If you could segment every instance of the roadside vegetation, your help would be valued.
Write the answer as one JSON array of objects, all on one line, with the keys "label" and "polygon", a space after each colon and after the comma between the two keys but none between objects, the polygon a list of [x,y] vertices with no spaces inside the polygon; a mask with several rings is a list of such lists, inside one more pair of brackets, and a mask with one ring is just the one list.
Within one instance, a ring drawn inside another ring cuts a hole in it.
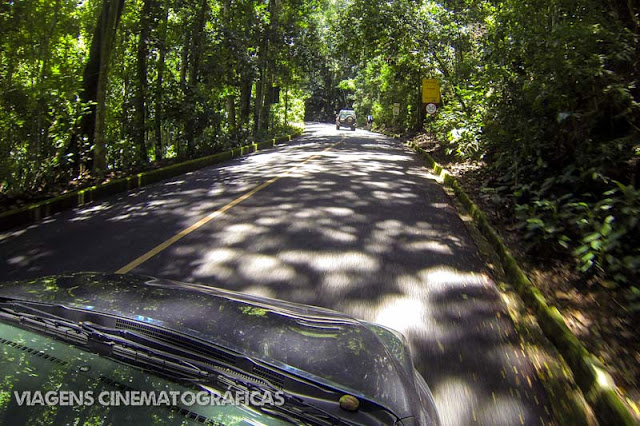
[{"label": "roadside vegetation", "polygon": [[[361,118],[373,113],[377,127],[401,134],[426,128],[450,156],[463,160],[476,160],[493,172],[483,191],[491,193],[497,208],[509,210],[516,226],[524,233],[531,252],[571,253],[577,269],[587,277],[597,277],[622,286],[635,287],[640,269],[640,193],[636,187],[640,176],[640,117],[638,79],[638,12],[625,3],[606,3],[588,0],[515,2],[467,1],[405,1],[383,3],[355,1],[333,21],[337,55],[348,58],[355,71],[348,77],[353,83],[349,98]],[[441,82],[444,100],[436,116],[426,116],[420,98],[420,78],[436,78]],[[629,306],[640,310],[640,300],[630,300]],[[400,104],[400,114],[393,116],[393,104]]]},{"label": "roadside vegetation", "polygon": [[309,52],[313,47],[318,2],[297,0],[253,1],[76,0],[21,0],[0,2],[0,184],[0,204],[13,205],[109,178],[149,168],[151,163],[164,164],[217,152],[302,126],[304,111],[303,84],[309,62]]}]

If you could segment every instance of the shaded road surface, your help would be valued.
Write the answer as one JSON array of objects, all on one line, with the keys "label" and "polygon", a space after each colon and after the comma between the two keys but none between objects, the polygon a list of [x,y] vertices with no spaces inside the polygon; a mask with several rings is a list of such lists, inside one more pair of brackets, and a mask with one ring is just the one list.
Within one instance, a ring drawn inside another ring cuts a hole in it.
[{"label": "shaded road surface", "polygon": [[[113,271],[132,268],[132,272],[203,284],[332,308],[365,320],[377,322],[399,330],[409,337],[417,367],[432,388],[443,422],[448,425],[477,424],[494,425],[545,424],[550,422],[545,395],[525,355],[494,284],[487,275],[471,239],[447,196],[415,155],[397,142],[366,131],[336,131],[334,126],[311,124],[304,137],[275,150],[257,153],[217,167],[211,167],[55,216],[39,224],[0,235],[0,280],[23,279],[48,274],[78,271]],[[183,231],[180,238],[155,250],[148,260],[138,258]],[[196,226],[188,228],[207,215],[211,215]]]}]

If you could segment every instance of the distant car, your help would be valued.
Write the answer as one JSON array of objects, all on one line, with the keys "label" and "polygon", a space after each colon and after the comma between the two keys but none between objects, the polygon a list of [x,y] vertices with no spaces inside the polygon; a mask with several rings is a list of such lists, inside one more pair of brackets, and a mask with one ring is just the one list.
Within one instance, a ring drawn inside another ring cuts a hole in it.
[{"label": "distant car", "polygon": [[336,129],[338,130],[342,127],[350,127],[352,131],[355,131],[357,123],[355,111],[351,109],[342,109],[336,117]]},{"label": "distant car", "polygon": [[413,366],[406,340],[399,333],[381,326],[357,320],[334,311],[197,285],[139,276],[84,273],[49,277],[0,285],[0,370],[3,380],[0,422],[14,424],[75,424],[80,423],[139,424],[217,424],[406,425],[435,425],[440,423],[429,387]]}]

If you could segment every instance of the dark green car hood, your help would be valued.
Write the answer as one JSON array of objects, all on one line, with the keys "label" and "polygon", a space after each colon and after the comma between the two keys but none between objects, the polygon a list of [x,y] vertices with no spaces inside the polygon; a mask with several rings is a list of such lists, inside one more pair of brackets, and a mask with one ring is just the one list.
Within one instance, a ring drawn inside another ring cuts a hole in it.
[{"label": "dark green car hood", "polygon": [[293,373],[343,389],[348,393],[365,397],[389,408],[400,417],[417,415],[422,404],[417,391],[412,365],[404,339],[387,329],[360,321],[331,310],[238,293],[204,286],[130,275],[85,273],[41,278],[35,281],[0,284],[0,296],[61,305],[115,315],[160,326],[200,338]]}]

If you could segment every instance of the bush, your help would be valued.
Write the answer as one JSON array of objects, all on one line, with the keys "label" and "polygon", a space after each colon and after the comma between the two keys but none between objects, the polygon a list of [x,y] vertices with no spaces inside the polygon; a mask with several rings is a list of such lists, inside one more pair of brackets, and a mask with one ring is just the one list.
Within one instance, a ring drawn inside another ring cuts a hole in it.
[{"label": "bush", "polygon": [[[531,248],[548,250],[550,243],[563,248],[573,254],[577,269],[583,274],[607,279],[623,285],[630,285],[638,278],[640,271],[640,229],[638,225],[640,214],[640,191],[633,186],[606,179],[594,174],[592,183],[594,188],[602,188],[606,190],[580,194],[567,193],[557,198],[551,197],[558,192],[559,185],[567,183],[560,179],[548,179],[536,190],[529,188],[516,193],[521,198],[526,197],[524,193],[528,192],[529,201],[519,203],[516,207],[516,215],[519,227],[524,230],[525,237],[531,244]],[[564,180],[573,175],[566,174]]]}]

